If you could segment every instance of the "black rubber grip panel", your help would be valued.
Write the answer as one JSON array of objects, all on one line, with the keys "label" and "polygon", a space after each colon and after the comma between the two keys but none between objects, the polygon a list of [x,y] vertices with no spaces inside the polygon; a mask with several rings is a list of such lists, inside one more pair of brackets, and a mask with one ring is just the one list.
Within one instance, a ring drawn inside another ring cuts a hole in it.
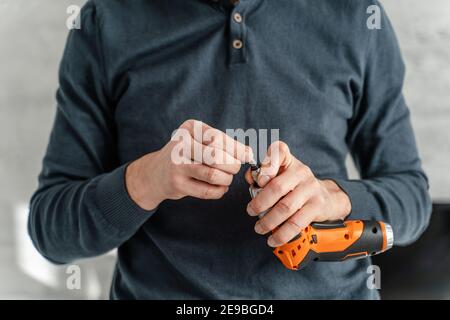
[{"label": "black rubber grip panel", "polygon": [[349,247],[345,250],[340,252],[328,252],[318,253],[314,260],[317,261],[338,261],[350,259],[354,259],[366,257],[366,256],[362,254],[353,256],[348,255],[366,252],[370,255],[378,254],[382,251],[383,243],[383,234],[380,223],[376,221],[362,221],[364,224],[363,231],[361,237]]},{"label": "black rubber grip panel", "polygon": [[344,228],[346,227],[343,220],[336,220],[334,221],[315,222],[310,225],[315,229],[327,229]]},{"label": "black rubber grip panel", "polygon": [[312,250],[309,250],[305,257],[299,264],[297,268],[297,270],[299,270],[305,268],[310,262],[315,261],[319,261],[319,254]]},{"label": "black rubber grip panel", "polygon": [[[344,228],[346,227],[343,221],[344,220],[337,220],[333,221],[315,222],[311,223],[311,227],[312,227],[315,229],[329,229]],[[299,234],[289,241],[289,243],[290,243],[299,239],[301,235],[301,233],[299,233]]]}]

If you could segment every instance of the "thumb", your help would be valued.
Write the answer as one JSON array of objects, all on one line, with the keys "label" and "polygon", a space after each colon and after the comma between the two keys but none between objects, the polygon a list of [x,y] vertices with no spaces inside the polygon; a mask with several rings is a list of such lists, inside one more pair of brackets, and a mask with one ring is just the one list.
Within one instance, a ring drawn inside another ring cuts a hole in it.
[{"label": "thumb", "polygon": [[292,160],[292,156],[288,147],[287,144],[281,141],[276,141],[269,146],[267,154],[265,158],[262,162],[260,172],[258,178],[258,185],[263,187],[272,179],[277,176],[279,172],[286,168],[291,164]]}]

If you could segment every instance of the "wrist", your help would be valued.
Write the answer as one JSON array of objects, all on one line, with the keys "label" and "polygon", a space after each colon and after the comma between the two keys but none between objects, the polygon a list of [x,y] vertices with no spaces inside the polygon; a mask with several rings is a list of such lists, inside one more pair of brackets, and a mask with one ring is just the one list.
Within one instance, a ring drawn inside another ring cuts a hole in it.
[{"label": "wrist", "polygon": [[[157,184],[153,182],[152,175],[157,170],[150,170],[153,166],[154,160],[156,153],[151,153],[140,158],[134,161],[127,166],[125,174],[125,182],[128,193],[131,199],[140,207],[145,210],[152,210],[159,206],[160,203],[166,199],[164,197],[157,188]],[[150,171],[152,174],[148,174]]]},{"label": "wrist", "polygon": [[322,180],[321,182],[324,186],[330,195],[332,204],[334,211],[335,216],[341,219],[345,219],[350,213],[352,208],[350,199],[346,193],[332,180]]}]

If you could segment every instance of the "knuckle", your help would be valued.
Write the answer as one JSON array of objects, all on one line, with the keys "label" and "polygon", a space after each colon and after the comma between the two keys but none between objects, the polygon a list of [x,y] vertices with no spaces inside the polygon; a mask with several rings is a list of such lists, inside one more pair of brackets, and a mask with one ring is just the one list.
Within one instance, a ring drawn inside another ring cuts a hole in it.
[{"label": "knuckle", "polygon": [[212,129],[210,137],[210,145],[220,148],[221,148],[225,145],[226,141],[226,138],[223,132],[217,129]]},{"label": "knuckle", "polygon": [[224,194],[224,192],[215,192],[215,193],[210,195],[210,199],[214,199],[215,200],[222,198]]},{"label": "knuckle", "polygon": [[269,231],[273,229],[270,227],[270,223],[265,219],[261,219],[258,223],[260,227],[262,232],[265,233],[269,232]]},{"label": "knuckle", "polygon": [[230,186],[232,183],[233,179],[233,175],[229,174],[226,175],[226,180],[225,184],[226,186]]},{"label": "knuckle", "polygon": [[327,203],[327,199],[324,196],[320,195],[321,196],[317,196],[316,199],[316,200],[318,204],[323,206],[324,205]]},{"label": "knuckle", "polygon": [[302,177],[303,180],[306,181],[310,180],[310,179],[312,176],[312,172],[310,168],[308,166],[304,165],[299,165],[298,169],[297,170],[297,174]]},{"label": "knuckle", "polygon": [[288,145],[284,142],[283,141],[279,141],[279,145],[280,151],[288,153],[290,152]]},{"label": "knuckle", "polygon": [[259,202],[257,201],[253,201],[250,206],[251,206],[251,209],[257,214],[261,213],[263,210],[263,209]]},{"label": "knuckle", "polygon": [[292,206],[291,204],[286,202],[287,201],[280,201],[276,206],[278,211],[284,216],[291,213],[293,210]]},{"label": "knuckle", "polygon": [[240,170],[241,166],[242,165],[238,163],[238,164],[233,165],[232,170],[231,168],[233,175],[237,174]]},{"label": "knuckle", "polygon": [[317,190],[321,189],[321,185],[319,181],[317,179],[313,178],[312,177],[312,181],[311,184],[313,188]]},{"label": "knuckle", "polygon": [[205,177],[206,177],[206,181],[210,183],[214,183],[217,178],[217,173],[216,169],[212,168],[206,168]]},{"label": "knuckle", "polygon": [[204,188],[202,192],[201,197],[203,199],[209,199],[211,194],[211,188]]},{"label": "knuckle", "polygon": [[301,177],[302,176],[304,171],[302,170],[304,170],[302,165],[297,165],[295,168],[295,173],[299,176]]},{"label": "knuckle", "polygon": [[190,150],[191,148],[191,141],[186,139],[184,139],[182,140],[177,142],[176,147],[181,149],[182,150]]},{"label": "knuckle", "polygon": [[281,183],[277,180],[273,180],[273,183],[272,181],[270,188],[271,186],[272,191],[277,194],[281,193],[283,191],[283,187],[282,183]]},{"label": "knuckle", "polygon": [[253,158],[254,156],[253,149],[249,146],[245,146],[245,152],[250,156],[248,157]]},{"label": "knuckle", "polygon": [[219,199],[223,197],[224,195],[228,190],[228,188],[226,187],[222,187],[218,193],[217,191],[217,194],[215,198],[215,199]]},{"label": "knuckle", "polygon": [[218,156],[216,158],[216,163],[220,165],[226,165],[230,163],[230,160],[228,156],[227,157],[227,153],[219,149]]},{"label": "knuckle", "polygon": [[274,147],[273,148],[277,147],[281,147],[281,145],[282,141],[280,140],[276,140],[278,141],[274,141],[271,145],[270,147]]},{"label": "knuckle", "polygon": [[288,145],[285,142],[281,141],[276,141],[270,146],[271,152],[271,153],[275,152],[279,152],[281,154],[289,154],[290,152]]},{"label": "knuckle", "polygon": [[193,119],[187,119],[189,120],[185,120],[181,125],[180,128],[188,128],[192,127],[193,124],[195,120]]},{"label": "knuckle", "polygon": [[218,161],[215,159],[219,158],[220,154],[217,149],[213,146],[209,145],[210,146],[206,147],[206,150],[208,150],[213,161]]},{"label": "knuckle", "polygon": [[[295,229],[296,229],[300,230],[300,226],[292,219],[288,219],[286,222],[289,226]],[[289,238],[288,240],[290,240]]]},{"label": "knuckle", "polygon": [[297,169],[298,174],[299,174],[303,177],[305,177],[307,173],[306,167],[307,168],[305,165],[299,165]]},{"label": "knuckle", "polygon": [[312,170],[310,169],[311,168],[305,165],[303,165],[304,174],[309,177],[313,176]]},{"label": "knuckle", "polygon": [[227,163],[226,153],[219,149],[214,148],[212,152],[211,151],[211,156],[213,163],[211,164],[222,165]]},{"label": "knuckle", "polygon": [[186,148],[187,144],[184,139],[181,140],[172,142],[174,143],[173,144],[172,149],[176,149],[175,148],[183,150]]},{"label": "knuckle", "polygon": [[286,239],[287,237],[285,232],[281,231],[277,232],[272,235],[274,241],[279,244],[283,244],[287,242],[290,239]]},{"label": "knuckle", "polygon": [[191,140],[183,139],[183,141],[177,142],[179,143],[175,146],[179,151],[179,155],[188,159],[190,159],[192,154],[192,151],[191,151],[194,146],[195,149],[195,145],[193,145]]}]

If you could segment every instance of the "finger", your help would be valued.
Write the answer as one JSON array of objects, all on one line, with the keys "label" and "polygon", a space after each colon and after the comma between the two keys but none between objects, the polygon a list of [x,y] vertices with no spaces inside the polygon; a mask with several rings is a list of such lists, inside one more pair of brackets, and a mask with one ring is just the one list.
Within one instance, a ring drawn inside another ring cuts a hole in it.
[{"label": "finger", "polygon": [[222,150],[212,147],[204,145],[193,139],[189,143],[191,150],[191,156],[194,161],[198,163],[203,163],[209,166],[223,171],[227,173],[233,174],[237,174],[239,171],[241,166],[241,162]]},{"label": "finger", "polygon": [[292,162],[292,156],[288,147],[286,143],[280,141],[276,141],[269,146],[265,159],[263,160],[258,179],[258,184],[263,187],[280,172],[282,168],[287,168]]},{"label": "finger", "polygon": [[303,188],[299,186],[289,193],[275,205],[271,211],[270,211],[262,218],[255,224],[255,231],[260,234],[265,234],[273,230],[295,214],[295,212],[305,204],[308,200],[311,197],[312,193],[310,188]]},{"label": "finger", "polygon": [[234,158],[238,160],[242,163],[247,163],[255,159],[254,157],[252,148],[234,139],[223,132],[215,128],[209,127],[204,133],[204,144],[221,149],[226,152]]},{"label": "finger", "polygon": [[224,186],[217,186],[209,184],[208,183],[193,179],[188,179],[185,184],[186,192],[188,196],[190,196],[201,199],[219,199],[228,191],[228,187]]},{"label": "finger", "polygon": [[223,132],[197,120],[188,120],[182,124],[181,128],[186,129],[196,141],[202,144],[221,149],[242,163],[245,163],[253,160],[253,150],[249,147],[235,140]]},{"label": "finger", "polygon": [[284,196],[295,188],[299,184],[300,180],[296,175],[289,171],[285,171],[280,175],[272,179],[258,194],[255,198],[250,201],[247,207],[247,211],[251,216],[257,215],[262,212],[272,207]]},{"label": "finger", "polygon": [[197,180],[205,182],[211,184],[211,185],[228,186],[232,183],[233,175],[225,172],[221,170],[205,165],[201,164],[186,164],[184,169],[186,173],[189,177],[195,178]]},{"label": "finger", "polygon": [[252,185],[254,182],[253,177],[251,173],[251,171],[249,168],[245,173],[245,179],[248,184]]},{"label": "finger", "polygon": [[299,210],[287,220],[283,223],[281,227],[276,230],[268,239],[268,245],[272,247],[277,247],[282,245],[290,241],[296,236],[307,226],[314,221],[320,210],[318,206],[312,203],[308,203]]}]

